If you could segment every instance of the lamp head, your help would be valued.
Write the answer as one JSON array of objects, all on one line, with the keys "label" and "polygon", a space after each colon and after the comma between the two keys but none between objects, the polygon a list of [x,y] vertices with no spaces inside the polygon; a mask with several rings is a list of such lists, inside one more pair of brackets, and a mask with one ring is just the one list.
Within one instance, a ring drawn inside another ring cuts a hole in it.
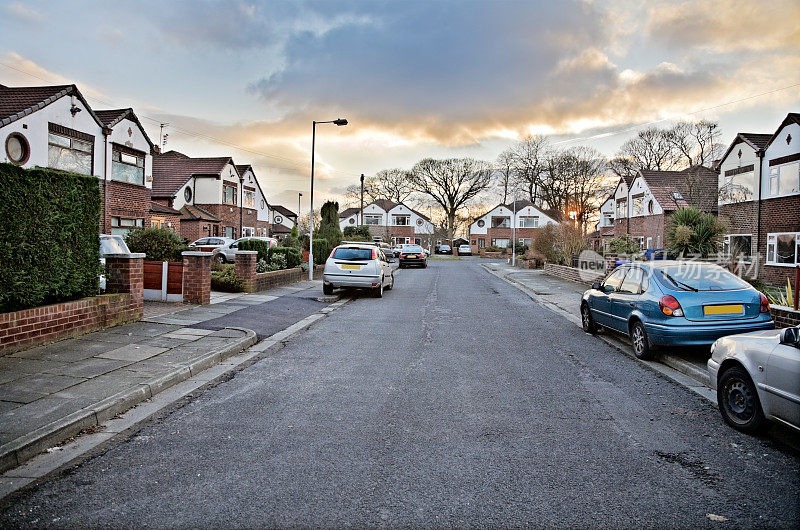
[{"label": "lamp head", "polygon": [[344,126],[348,124],[348,123],[347,119],[344,119],[340,118],[335,120],[334,119],[333,123],[338,126]]}]

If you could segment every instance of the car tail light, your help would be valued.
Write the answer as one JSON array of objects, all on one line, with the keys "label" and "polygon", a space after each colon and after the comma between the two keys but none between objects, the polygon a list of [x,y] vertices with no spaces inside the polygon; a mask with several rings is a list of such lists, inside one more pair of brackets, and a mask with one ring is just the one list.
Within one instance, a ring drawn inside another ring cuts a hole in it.
[{"label": "car tail light", "polygon": [[767,298],[763,293],[759,293],[761,302],[760,303],[760,312],[763,313],[769,313],[770,311],[770,307],[769,302]]},{"label": "car tail light", "polygon": [[372,248],[372,258],[373,260],[377,259],[377,249]]},{"label": "car tail light", "polygon": [[677,316],[679,317],[684,315],[683,311],[679,303],[673,296],[669,295],[664,295],[659,301],[659,306],[662,312],[663,313],[668,316]]},{"label": "car tail light", "polygon": [[328,259],[333,258],[334,254],[336,249],[333,249],[330,254]]}]

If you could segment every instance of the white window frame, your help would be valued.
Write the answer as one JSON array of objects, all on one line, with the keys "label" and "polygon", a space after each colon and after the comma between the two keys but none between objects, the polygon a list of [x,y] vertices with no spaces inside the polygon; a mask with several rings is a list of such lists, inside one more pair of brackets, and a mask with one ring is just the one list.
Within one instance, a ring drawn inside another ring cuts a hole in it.
[{"label": "white window frame", "polygon": [[616,215],[616,219],[627,218],[628,214],[628,203],[627,199],[617,199],[615,207]]},{"label": "white window frame", "polygon": [[743,263],[752,263],[753,243],[753,235],[750,233],[732,233],[730,234],[726,234],[723,238],[722,254],[726,259],[730,257],[730,241],[731,237],[750,237],[751,242],[750,247],[750,251]]},{"label": "white window frame", "polygon": [[[800,264],[800,232],[780,232],[778,233],[768,233],[767,237],[766,265],[782,267],[794,267]],[[777,246],[777,236],[793,235],[795,239],[795,263],[778,263],[775,261],[775,257]]]},{"label": "white window frame", "polygon": [[255,191],[246,189],[243,189],[243,202],[245,208],[255,209],[256,195]]},{"label": "white window frame", "polygon": [[[519,221],[518,228],[539,228],[539,216],[519,216]],[[531,226],[526,226],[525,223],[527,221],[531,221]]]},{"label": "white window frame", "polygon": [[[786,163],[770,167],[769,180],[769,197],[780,197],[800,194],[800,161],[793,161]],[[792,165],[796,166],[797,179],[798,189],[793,191],[781,192],[781,183],[780,179],[781,169]],[[777,192],[772,191],[777,188]]]},{"label": "white window frame", "polygon": [[382,215],[378,214],[364,214],[364,225],[371,226],[380,226],[382,223]]},{"label": "white window frame", "polygon": [[[392,214],[392,226],[411,226],[410,215],[404,214]],[[398,220],[403,220],[405,223],[399,223]]]}]

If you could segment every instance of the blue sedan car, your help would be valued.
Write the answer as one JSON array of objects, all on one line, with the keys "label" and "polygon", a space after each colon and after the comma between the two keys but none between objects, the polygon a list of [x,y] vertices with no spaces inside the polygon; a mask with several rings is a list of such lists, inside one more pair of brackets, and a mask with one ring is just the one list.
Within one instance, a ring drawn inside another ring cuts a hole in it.
[{"label": "blue sedan car", "polygon": [[717,265],[690,261],[651,261],[625,264],[617,268],[601,282],[596,283],[584,293],[581,303],[582,328],[589,333],[594,333],[601,327],[624,333],[630,336],[636,358],[651,359],[653,346],[709,346],[720,337],[753,331],[774,329],[767,298],[743,280]]}]

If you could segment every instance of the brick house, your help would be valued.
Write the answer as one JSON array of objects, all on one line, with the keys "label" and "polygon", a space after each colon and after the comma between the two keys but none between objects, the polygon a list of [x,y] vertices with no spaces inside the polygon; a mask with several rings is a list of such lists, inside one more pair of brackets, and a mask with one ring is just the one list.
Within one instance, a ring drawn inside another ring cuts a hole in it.
[{"label": "brick house", "polygon": [[639,243],[641,249],[658,249],[666,246],[666,235],[672,214],[679,209],[690,206],[716,214],[717,210],[716,194],[717,172],[707,167],[698,165],[679,171],[664,171],[640,170],[629,182],[625,179],[620,179],[615,194],[615,215],[614,236],[619,237],[628,234]]},{"label": "brick house", "polygon": [[245,215],[243,222],[242,233],[242,237],[249,236],[253,236],[266,237],[270,235],[271,219],[270,207],[251,165],[236,165],[236,168],[242,180],[242,193],[244,194],[242,199]]},{"label": "brick house", "polygon": [[608,250],[609,241],[615,237],[614,221],[615,217],[615,199],[613,193],[603,202],[600,208],[600,218],[595,226],[595,231],[588,235],[589,240],[593,249],[598,252],[603,252]]},{"label": "brick house", "polygon": [[[231,157],[216,157],[194,158],[175,151],[155,155],[153,165],[153,201],[181,212],[181,235],[193,241],[189,234],[194,235],[199,231],[201,236],[222,236],[235,239],[240,237],[245,225],[245,220],[254,225],[257,218],[256,208],[247,205],[258,206],[251,201],[255,198],[254,186],[250,185],[250,191],[244,185],[244,179],[237,170]],[[248,204],[240,206],[247,197]],[[184,219],[188,228],[184,230]]]},{"label": "brick house", "polygon": [[505,248],[511,245],[512,234],[516,235],[517,241],[530,247],[533,243],[538,233],[540,228],[548,224],[558,224],[557,215],[553,212],[546,212],[536,207],[529,200],[519,200],[515,203],[498,205],[483,215],[475,219],[470,225],[470,232],[469,243],[474,254],[486,247],[493,246]]},{"label": "brick house", "polygon": [[96,176],[99,180],[103,209],[99,229],[105,233],[124,234],[132,228],[149,226],[153,155],[155,148],[132,109],[122,109],[93,111],[75,85],[66,85],[31,87],[9,87],[0,85],[0,140],[4,148],[4,161],[27,167],[47,167]]},{"label": "brick house", "polygon": [[284,238],[290,233],[292,228],[297,224],[298,216],[296,213],[281,205],[270,205],[271,233],[272,236],[278,238]]},{"label": "brick house", "polygon": [[150,201],[150,220],[149,227],[167,229],[172,231],[181,236],[181,212],[164,205]]},{"label": "brick house", "polygon": [[785,285],[787,277],[794,279],[793,268],[800,263],[800,113],[789,113],[773,134],[738,133],[719,162],[718,194],[719,214],[728,224],[731,230],[726,236],[723,251],[726,255],[741,256],[752,266],[750,272],[769,283]]},{"label": "brick house", "polygon": [[402,203],[398,203],[385,199],[378,199],[365,206],[362,220],[360,208],[348,208],[339,213],[340,227],[343,231],[347,226],[356,226],[363,225],[368,227],[371,235],[375,241],[383,241],[392,245],[413,243],[427,247],[431,247],[434,230],[433,224],[427,216]]}]

